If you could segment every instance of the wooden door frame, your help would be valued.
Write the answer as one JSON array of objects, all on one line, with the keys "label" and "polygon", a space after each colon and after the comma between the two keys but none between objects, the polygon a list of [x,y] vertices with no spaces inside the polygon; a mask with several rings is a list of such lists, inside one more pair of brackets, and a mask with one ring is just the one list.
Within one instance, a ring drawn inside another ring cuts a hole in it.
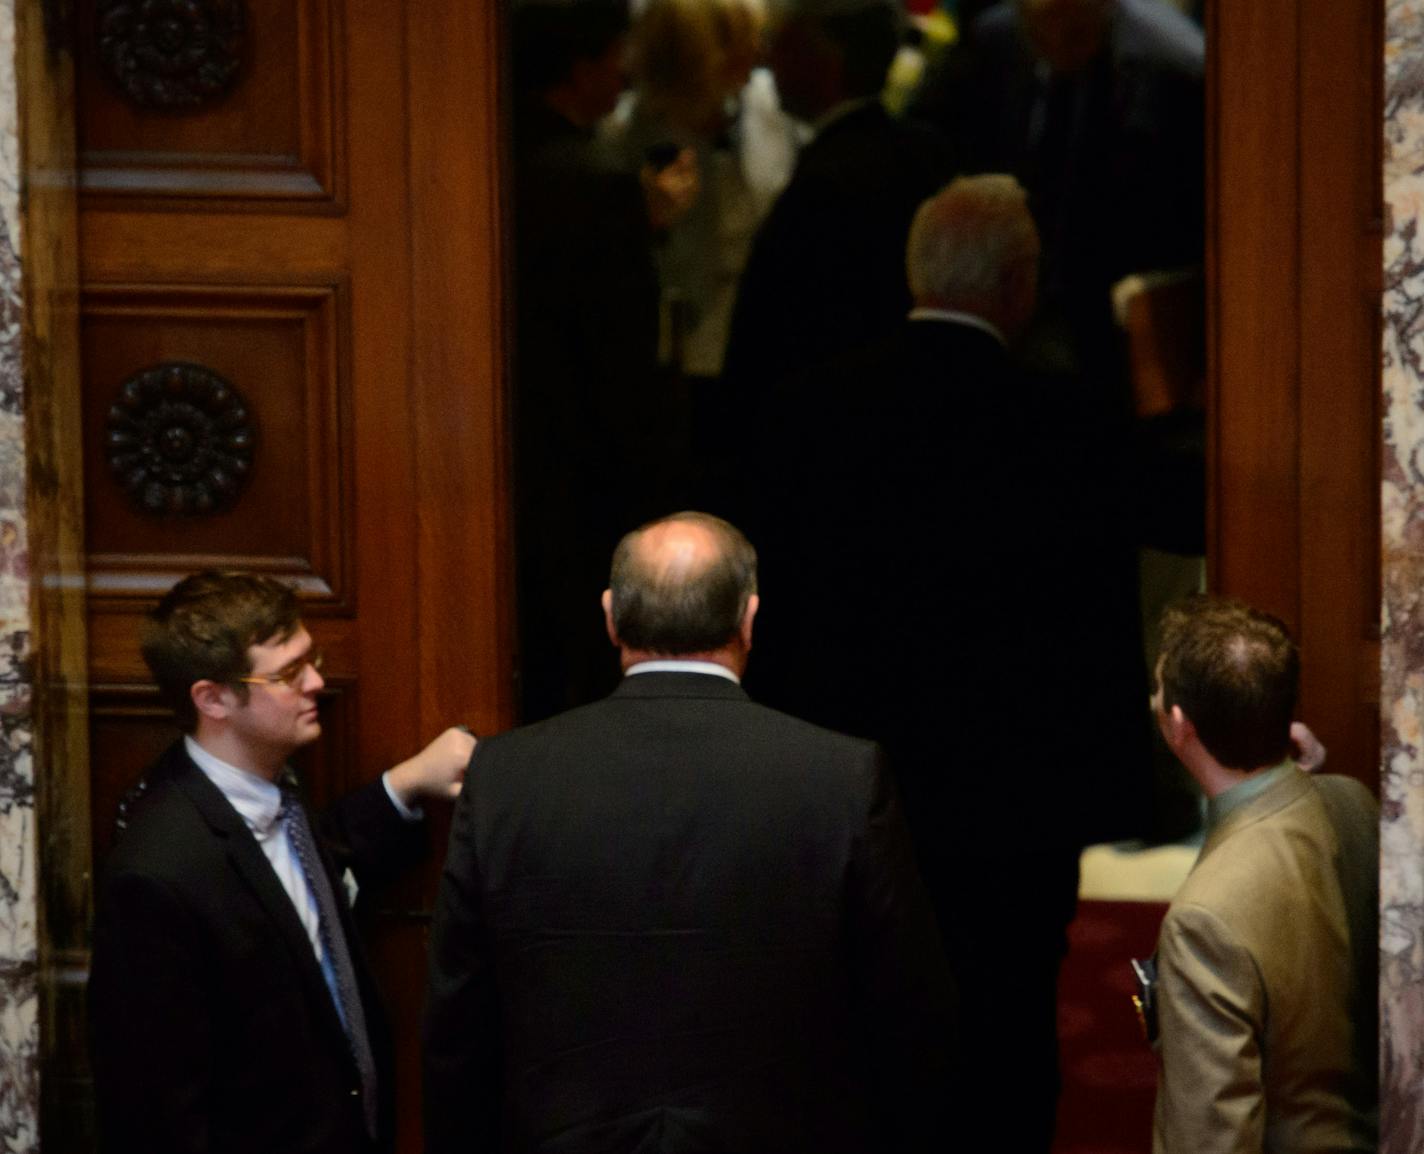
[{"label": "wooden door frame", "polygon": [[1369,0],[1314,7],[1291,0],[1215,1],[1207,7],[1208,560],[1209,586],[1280,615],[1302,645],[1303,669],[1300,712],[1331,748],[1332,769],[1358,777],[1378,792],[1380,739],[1380,311],[1383,258],[1382,128],[1383,9]]}]

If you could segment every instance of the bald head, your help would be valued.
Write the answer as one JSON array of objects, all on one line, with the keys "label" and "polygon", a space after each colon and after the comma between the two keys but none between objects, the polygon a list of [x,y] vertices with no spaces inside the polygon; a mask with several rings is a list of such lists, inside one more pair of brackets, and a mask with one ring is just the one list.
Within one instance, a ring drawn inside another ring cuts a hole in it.
[{"label": "bald head", "polygon": [[611,635],[626,654],[669,656],[709,655],[740,644],[744,630],[749,648],[749,617],[755,610],[756,554],[744,535],[728,522],[707,514],[686,511],[645,525],[626,535],[615,550],[605,603]]}]

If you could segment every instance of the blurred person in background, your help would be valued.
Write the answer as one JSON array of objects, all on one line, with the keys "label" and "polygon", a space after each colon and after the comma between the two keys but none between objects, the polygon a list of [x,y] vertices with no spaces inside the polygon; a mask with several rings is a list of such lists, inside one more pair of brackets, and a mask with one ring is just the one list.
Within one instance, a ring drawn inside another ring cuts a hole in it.
[{"label": "blurred person in background", "polygon": [[515,329],[514,402],[516,545],[520,620],[522,716],[528,721],[595,698],[612,686],[598,614],[579,610],[603,582],[604,559],[624,527],[677,503],[686,455],[687,419],[660,373],[657,359],[659,288],[653,253],[655,236],[685,214],[697,195],[695,159],[690,152],[673,164],[629,173],[610,163],[594,139],[595,125],[612,110],[625,87],[629,16],[626,0],[523,0],[514,10]]}]

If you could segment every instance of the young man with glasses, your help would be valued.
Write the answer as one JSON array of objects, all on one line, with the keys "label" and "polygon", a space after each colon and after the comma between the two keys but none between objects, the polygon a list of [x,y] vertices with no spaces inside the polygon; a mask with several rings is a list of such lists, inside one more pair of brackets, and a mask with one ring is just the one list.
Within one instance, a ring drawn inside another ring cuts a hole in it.
[{"label": "young man with glasses", "polygon": [[124,815],[98,898],[90,988],[90,1020],[101,1146],[107,1151],[196,1151],[369,1152],[391,1147],[393,1091],[389,1034],[352,919],[349,893],[408,864],[424,846],[418,802],[457,794],[475,740],[460,729],[447,730],[424,750],[311,818],[297,796],[288,758],[320,735],[321,656],[300,620],[297,596],[287,585],[260,575],[204,572],[178,582],[152,613],[143,642],[143,655],[185,734],[153,766],[137,799]]}]

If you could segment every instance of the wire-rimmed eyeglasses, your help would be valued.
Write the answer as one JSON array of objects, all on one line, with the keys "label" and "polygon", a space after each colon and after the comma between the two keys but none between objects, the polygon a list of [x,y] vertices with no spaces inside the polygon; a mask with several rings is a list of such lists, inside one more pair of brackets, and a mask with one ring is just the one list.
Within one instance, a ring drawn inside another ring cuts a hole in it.
[{"label": "wire-rimmed eyeglasses", "polygon": [[240,677],[235,680],[241,683],[265,685],[271,687],[284,686],[294,690],[300,682],[308,667],[320,674],[324,661],[324,654],[318,650],[309,653],[295,660],[277,672],[269,674],[254,674]]}]

